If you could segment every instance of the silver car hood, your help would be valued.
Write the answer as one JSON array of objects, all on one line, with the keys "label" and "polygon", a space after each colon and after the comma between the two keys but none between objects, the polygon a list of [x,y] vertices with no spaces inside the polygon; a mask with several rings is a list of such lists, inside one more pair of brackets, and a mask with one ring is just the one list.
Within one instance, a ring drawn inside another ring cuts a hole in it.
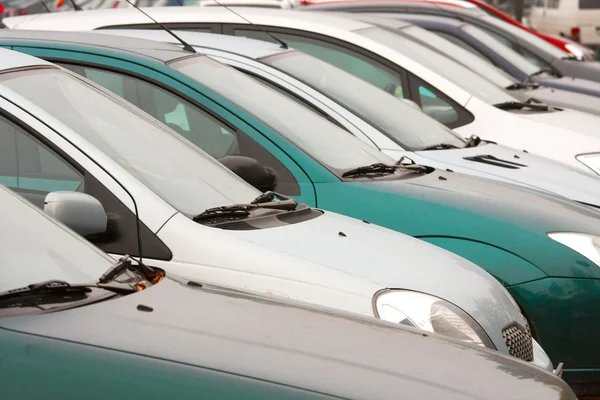
[{"label": "silver car hood", "polygon": [[536,89],[521,92],[522,100],[532,97],[541,100],[546,103],[553,106],[571,109],[598,115],[600,115],[600,98],[593,96],[559,89],[544,87],[540,87]]},{"label": "silver car hood", "polygon": [[[415,162],[441,169],[449,168],[454,171],[494,179],[551,193],[584,203],[600,206],[600,181],[597,176],[550,159],[500,145],[492,144],[485,144],[477,147],[462,149],[424,151],[416,152]],[[489,159],[487,155],[493,156],[497,160]],[[492,162],[497,165],[488,164]]]},{"label": "silver car hood", "polygon": [[583,112],[570,109],[564,109],[563,111],[547,112],[521,112],[517,111],[516,114],[525,118],[550,125],[567,129],[585,134],[596,139],[600,138],[600,132],[598,128],[600,125],[600,116],[598,116]]},{"label": "silver car hood", "polygon": [[326,211],[323,216],[304,222],[276,228],[246,231],[231,231],[232,235],[277,252],[283,253],[331,268],[375,283],[384,288],[407,289],[436,295],[456,305],[471,315],[488,333],[496,346],[504,345],[500,330],[513,321],[523,324],[525,320],[515,302],[502,285],[483,269],[461,257],[425,242],[391,230]]}]

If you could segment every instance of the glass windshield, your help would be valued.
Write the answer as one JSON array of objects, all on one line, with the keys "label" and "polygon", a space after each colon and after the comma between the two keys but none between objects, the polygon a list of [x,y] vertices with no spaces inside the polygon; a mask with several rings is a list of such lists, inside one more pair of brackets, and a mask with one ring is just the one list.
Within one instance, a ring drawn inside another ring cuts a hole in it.
[{"label": "glass windshield", "polygon": [[447,57],[421,45],[400,35],[381,28],[367,28],[356,31],[364,36],[379,42],[418,62],[445,77],[473,95],[490,104],[494,104],[516,100],[500,88],[471,70]]},{"label": "glass windshield", "polygon": [[527,75],[530,75],[536,72],[540,69],[537,65],[533,63],[511,48],[479,28],[468,24],[464,24],[461,29],[480,42],[505,59]]},{"label": "glass windshield", "polygon": [[530,43],[541,49],[552,56],[560,59],[568,56],[568,54],[555,46],[533,34],[499,19],[487,15],[482,17],[483,20],[495,26],[502,28],[518,38],[522,40]]},{"label": "glass windshield", "polygon": [[173,63],[169,65],[192,78],[241,107],[298,146],[322,164],[336,170],[341,171],[379,162],[394,164],[394,160],[339,128],[324,118],[240,72],[204,56],[188,58]]},{"label": "glass windshield", "polygon": [[399,145],[408,150],[419,150],[440,143],[450,143],[462,148],[464,141],[447,128],[422,112],[406,104],[401,100],[354,76],[330,64],[298,51],[291,51],[264,58],[261,61],[287,73],[326,95],[363,118],[396,141]]},{"label": "glass windshield", "polygon": [[0,281],[0,291],[10,290],[53,279],[63,280],[74,284],[95,282],[115,261],[106,256],[83,239],[60,226],[40,210],[3,187],[0,187],[0,196],[2,207],[0,207],[0,219],[2,223],[0,246],[0,270],[2,274]]},{"label": "glass windshield", "polygon": [[413,25],[400,30],[401,34],[405,34],[413,40],[430,47],[459,63],[465,66],[486,78],[499,87],[504,88],[515,83],[515,79],[489,62],[461,47],[425,29]]},{"label": "glass windshield", "polygon": [[251,201],[259,192],[186,140],[138,109],[126,102],[97,90],[92,86],[73,76],[57,69],[39,69],[0,75],[0,85],[16,92],[54,117],[102,151],[175,208],[186,214],[195,215],[211,207]]}]

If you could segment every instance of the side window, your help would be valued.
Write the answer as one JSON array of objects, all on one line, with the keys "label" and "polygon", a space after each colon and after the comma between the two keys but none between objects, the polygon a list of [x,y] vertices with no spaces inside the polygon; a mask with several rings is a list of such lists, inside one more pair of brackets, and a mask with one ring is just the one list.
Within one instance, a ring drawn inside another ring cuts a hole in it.
[{"label": "side window", "polygon": [[499,34],[492,30],[485,28],[481,26],[477,26],[482,30],[483,30],[488,34],[506,46],[512,49],[514,49],[515,48],[513,42],[511,41],[507,38]]},{"label": "side window", "polygon": [[162,122],[212,156],[217,159],[229,155],[240,155],[253,158],[265,165],[274,169],[278,177],[278,182],[277,190],[284,194],[291,195],[300,195],[299,185],[289,170],[259,144],[246,134],[223,123],[199,107],[185,99],[165,89],[141,79],[115,72],[89,67],[62,65],[62,66],[82,75],[122,97]]},{"label": "side window", "polygon": [[412,75],[410,78],[412,93],[418,94],[412,97],[425,113],[439,122],[450,128],[455,128],[466,124],[472,122],[474,118],[468,111],[428,84]]},{"label": "side window", "polygon": [[[360,54],[338,45],[320,40],[297,35],[278,33],[272,32],[276,37],[286,42],[290,46],[318,58],[350,73],[400,98],[404,97],[405,90],[401,74],[385,66],[375,62]],[[248,37],[254,39],[273,42],[273,39],[263,32],[244,29],[234,29],[235,36]]]},{"label": "side window", "polygon": [[537,66],[541,68],[548,68],[552,69],[551,65],[546,62],[538,56],[523,48],[519,48],[519,53],[521,54],[527,59]]},{"label": "side window", "polygon": [[57,155],[23,129],[0,116],[0,183],[22,194],[35,204],[42,207],[46,194],[53,191],[74,191],[83,183],[83,177],[79,172],[63,161],[61,157]]}]

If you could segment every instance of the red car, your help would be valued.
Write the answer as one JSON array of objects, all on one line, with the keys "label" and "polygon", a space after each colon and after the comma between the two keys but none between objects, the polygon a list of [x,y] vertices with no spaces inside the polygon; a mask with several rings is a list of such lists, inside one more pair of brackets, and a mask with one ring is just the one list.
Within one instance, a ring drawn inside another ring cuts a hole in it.
[{"label": "red car", "polygon": [[[511,24],[529,32],[543,39],[566,52],[572,54],[581,59],[594,60],[595,56],[594,52],[590,49],[572,40],[560,36],[543,34],[525,26],[513,18],[491,5],[481,0],[389,0],[375,0],[379,2],[384,1],[425,1],[440,4],[459,7],[469,7],[465,2],[469,3],[480,8],[489,14],[505,21]],[[300,4],[304,5],[323,4],[337,2],[360,2],[369,0],[299,0]]]}]

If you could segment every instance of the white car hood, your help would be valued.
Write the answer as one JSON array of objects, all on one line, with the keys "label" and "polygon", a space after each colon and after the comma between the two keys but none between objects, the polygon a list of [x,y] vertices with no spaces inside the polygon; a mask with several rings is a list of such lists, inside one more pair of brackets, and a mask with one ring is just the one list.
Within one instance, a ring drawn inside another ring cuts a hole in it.
[{"label": "white car hood", "polygon": [[[493,179],[553,193],[560,196],[584,203],[600,206],[600,178],[554,160],[495,144],[485,144],[477,147],[462,149],[438,150],[416,152],[415,162],[441,169],[451,169],[455,172],[459,172]],[[498,165],[488,164],[492,162]]]},{"label": "white car hood", "polygon": [[[371,281],[384,288],[395,288],[408,289],[436,295],[458,306],[475,318],[488,333],[499,334],[498,324],[511,320],[521,320],[520,311],[505,289],[488,273],[476,265],[459,256],[417,239],[377,226],[326,211],[322,216],[302,223],[276,228],[247,231],[231,231],[232,235],[272,250],[326,266],[335,270]],[[501,336],[491,338],[497,344]]]},{"label": "white car hood", "polygon": [[564,109],[563,111],[547,112],[528,112],[516,113],[516,115],[532,120],[567,129],[587,135],[592,138],[600,140],[600,116],[595,115],[579,111],[568,109]]}]

